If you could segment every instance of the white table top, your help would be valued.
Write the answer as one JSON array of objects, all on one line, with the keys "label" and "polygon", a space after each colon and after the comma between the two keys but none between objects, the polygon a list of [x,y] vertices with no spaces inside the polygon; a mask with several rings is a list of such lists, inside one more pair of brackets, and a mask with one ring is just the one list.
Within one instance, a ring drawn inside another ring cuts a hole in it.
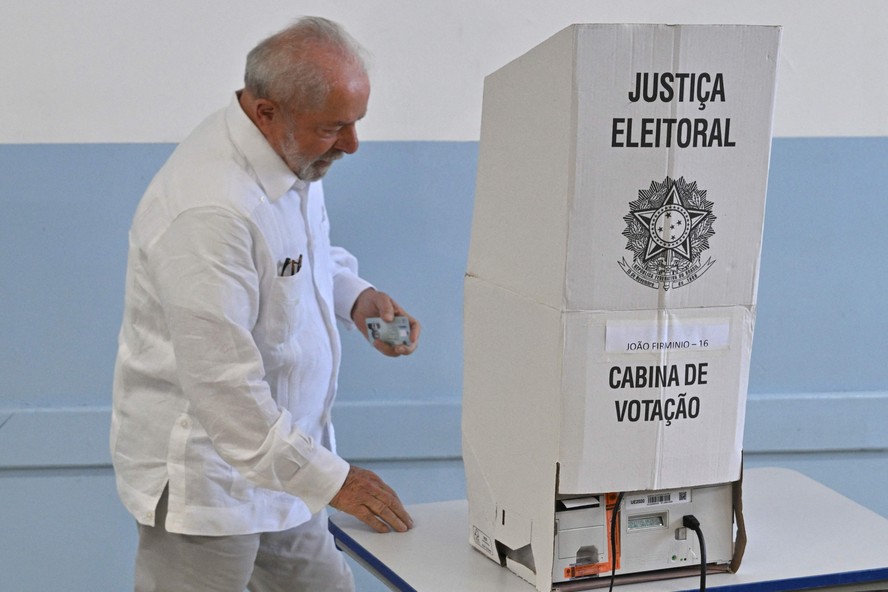
[{"label": "white table top", "polygon": [[[888,520],[801,474],[787,469],[760,468],[747,470],[744,476],[743,497],[748,543],[742,564],[737,574],[709,574],[706,581],[708,590],[764,592],[822,587],[839,590],[888,590]],[[532,592],[534,587],[480,554],[469,545],[467,501],[459,500],[408,506],[416,526],[409,532],[379,535],[351,516],[336,513],[331,519],[331,527],[338,545],[395,590],[425,592]],[[698,577],[619,585],[620,592],[667,592],[698,589]]]}]

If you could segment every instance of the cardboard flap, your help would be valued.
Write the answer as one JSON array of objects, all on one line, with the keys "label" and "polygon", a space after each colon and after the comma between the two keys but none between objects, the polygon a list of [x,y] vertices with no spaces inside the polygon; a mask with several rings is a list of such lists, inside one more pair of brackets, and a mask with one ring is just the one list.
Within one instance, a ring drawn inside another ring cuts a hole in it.
[{"label": "cardboard flap", "polygon": [[734,546],[734,554],[731,562],[729,568],[732,573],[736,573],[740,567],[747,543],[747,535],[745,525],[745,519],[743,514],[742,491],[743,474],[741,465],[741,474],[740,479],[733,484],[733,505],[734,515],[737,531]]}]

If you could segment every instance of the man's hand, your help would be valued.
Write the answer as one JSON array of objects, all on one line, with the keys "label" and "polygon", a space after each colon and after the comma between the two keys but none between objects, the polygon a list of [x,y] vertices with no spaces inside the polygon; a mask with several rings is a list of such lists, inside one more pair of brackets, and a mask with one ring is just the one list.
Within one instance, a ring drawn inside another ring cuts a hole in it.
[{"label": "man's hand", "polygon": [[351,313],[352,319],[364,336],[368,339],[368,331],[365,322],[367,318],[379,317],[388,322],[393,322],[395,315],[404,316],[409,319],[410,331],[410,345],[391,345],[378,340],[373,341],[373,346],[383,354],[393,357],[410,354],[416,349],[421,330],[419,322],[407,313],[389,296],[372,288],[368,288],[359,295],[353,306]]},{"label": "man's hand", "polygon": [[331,506],[356,517],[380,533],[385,533],[393,529],[398,532],[404,532],[413,527],[413,522],[401,503],[396,493],[375,474],[371,471],[351,466],[343,486],[330,502]]}]

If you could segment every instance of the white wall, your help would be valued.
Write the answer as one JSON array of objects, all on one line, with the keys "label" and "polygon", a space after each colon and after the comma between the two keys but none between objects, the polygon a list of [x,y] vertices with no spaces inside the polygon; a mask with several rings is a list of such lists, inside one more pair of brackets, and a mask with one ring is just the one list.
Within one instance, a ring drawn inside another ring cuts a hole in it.
[{"label": "white wall", "polygon": [[776,136],[888,136],[888,34],[888,2],[873,0],[838,2],[834,0],[619,0],[512,0],[505,2],[466,0],[304,0],[298,3],[279,0],[193,0],[111,1],[4,0],[0,22],[0,79],[5,89],[0,98],[0,143],[177,142],[209,112],[226,103],[226,93],[239,87],[245,53],[259,40],[301,14],[320,14],[341,22],[374,54],[374,90],[370,112],[361,129],[364,140],[478,140],[483,77],[568,25],[577,22],[627,22],[780,24],[785,27],[775,122]]}]

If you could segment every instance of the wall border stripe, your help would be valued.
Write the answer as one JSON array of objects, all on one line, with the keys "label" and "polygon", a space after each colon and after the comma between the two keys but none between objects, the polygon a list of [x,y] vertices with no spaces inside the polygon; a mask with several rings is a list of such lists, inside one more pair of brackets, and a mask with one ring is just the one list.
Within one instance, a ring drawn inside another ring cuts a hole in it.
[{"label": "wall border stripe", "polygon": [[[867,392],[773,396],[750,396],[747,407],[745,450],[746,454],[852,452],[888,452],[888,430],[883,429],[888,413],[888,392]],[[334,410],[340,454],[352,461],[439,460],[461,458],[461,404],[457,401],[417,402],[383,401],[379,402],[341,402]],[[0,470],[11,470],[106,467],[110,465],[108,442],[110,407],[74,407],[63,408],[0,409]]]}]

